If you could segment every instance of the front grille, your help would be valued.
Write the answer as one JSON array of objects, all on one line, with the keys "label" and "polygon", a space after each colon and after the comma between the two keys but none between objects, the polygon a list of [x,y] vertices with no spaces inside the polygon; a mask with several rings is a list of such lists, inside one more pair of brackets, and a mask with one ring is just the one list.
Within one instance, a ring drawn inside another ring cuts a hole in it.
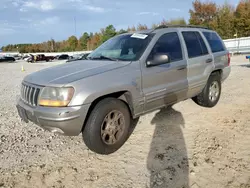
[{"label": "front grille", "polygon": [[21,99],[26,103],[32,106],[37,106],[38,102],[38,98],[40,90],[40,88],[32,85],[29,85],[22,83],[21,88]]}]

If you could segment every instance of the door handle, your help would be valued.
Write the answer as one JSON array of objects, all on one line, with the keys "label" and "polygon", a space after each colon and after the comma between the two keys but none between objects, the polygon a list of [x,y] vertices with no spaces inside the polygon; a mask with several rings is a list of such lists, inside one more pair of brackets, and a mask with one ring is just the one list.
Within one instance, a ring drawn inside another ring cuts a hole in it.
[{"label": "door handle", "polygon": [[177,69],[178,70],[183,70],[187,68],[186,66],[182,66]]},{"label": "door handle", "polygon": [[208,59],[207,58],[206,63],[210,63],[214,60],[211,59]]}]

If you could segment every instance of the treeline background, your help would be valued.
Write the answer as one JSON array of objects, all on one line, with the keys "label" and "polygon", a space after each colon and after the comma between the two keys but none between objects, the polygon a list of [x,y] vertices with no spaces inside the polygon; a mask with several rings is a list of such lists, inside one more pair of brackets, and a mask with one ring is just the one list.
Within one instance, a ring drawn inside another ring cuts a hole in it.
[{"label": "treeline background", "polygon": [[147,29],[154,28],[161,24],[187,24],[205,26],[217,31],[223,39],[227,39],[237,37],[246,37],[250,36],[250,0],[240,0],[236,7],[226,2],[224,5],[219,5],[212,1],[206,2],[202,2],[199,0],[194,0],[192,9],[189,11],[190,15],[189,23],[186,23],[185,18],[180,18],[169,20],[162,20],[160,23],[156,23],[151,26],[148,26],[144,24],[138,24],[137,26],[133,26],[117,31],[113,25],[109,25],[105,28],[101,29],[100,32],[90,33],[84,32],[79,39],[75,36],[71,36],[66,40],[60,41],[56,41],[53,39],[42,43],[32,44],[12,44],[2,47],[2,51],[19,51],[20,53],[45,52],[53,52],[74,51],[89,50],[93,50],[101,44],[110,38],[118,34],[139,30],[143,30]]}]

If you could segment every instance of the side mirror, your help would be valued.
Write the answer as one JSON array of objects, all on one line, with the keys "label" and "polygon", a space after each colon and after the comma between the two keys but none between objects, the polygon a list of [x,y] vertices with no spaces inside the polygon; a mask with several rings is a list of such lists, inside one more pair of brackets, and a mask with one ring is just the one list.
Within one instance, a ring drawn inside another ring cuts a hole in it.
[{"label": "side mirror", "polygon": [[147,67],[157,66],[158,65],[165,64],[170,62],[169,58],[167,54],[156,54],[153,58],[153,60],[151,60],[147,61],[146,66],[147,64]]}]

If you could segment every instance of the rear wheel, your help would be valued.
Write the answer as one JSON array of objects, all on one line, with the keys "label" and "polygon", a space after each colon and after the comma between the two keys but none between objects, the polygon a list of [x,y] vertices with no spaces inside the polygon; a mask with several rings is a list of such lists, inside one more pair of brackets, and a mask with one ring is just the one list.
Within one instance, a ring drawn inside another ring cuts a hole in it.
[{"label": "rear wheel", "polygon": [[193,101],[197,104],[201,106],[211,108],[217,105],[218,102],[220,98],[221,92],[221,78],[219,73],[213,73],[209,78],[207,84],[201,93],[197,96],[193,98]]},{"label": "rear wheel", "polygon": [[91,150],[99,154],[107,155],[113,153],[119,149],[126,141],[128,137],[131,120],[129,109],[125,103],[117,99],[113,98],[108,98],[101,101],[95,106],[90,115],[83,131],[83,139],[87,147]]}]

